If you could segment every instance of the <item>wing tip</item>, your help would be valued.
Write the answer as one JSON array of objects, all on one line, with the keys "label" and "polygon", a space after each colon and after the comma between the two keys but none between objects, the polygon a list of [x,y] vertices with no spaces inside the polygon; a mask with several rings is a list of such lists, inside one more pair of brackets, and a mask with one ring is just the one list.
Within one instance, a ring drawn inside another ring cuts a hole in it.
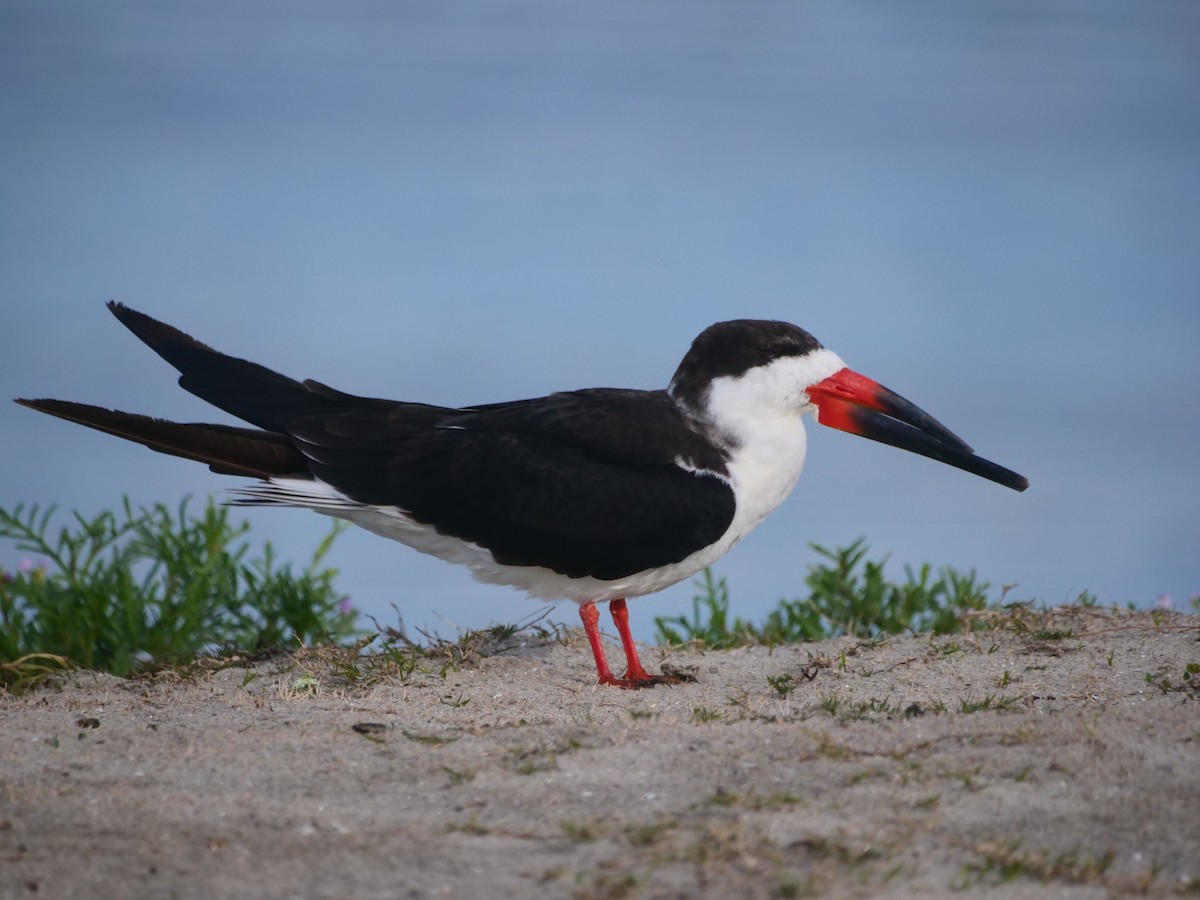
[{"label": "wing tip", "polygon": [[87,405],[50,398],[14,398],[13,402],[21,406],[38,411],[54,414],[59,410],[82,407]]}]

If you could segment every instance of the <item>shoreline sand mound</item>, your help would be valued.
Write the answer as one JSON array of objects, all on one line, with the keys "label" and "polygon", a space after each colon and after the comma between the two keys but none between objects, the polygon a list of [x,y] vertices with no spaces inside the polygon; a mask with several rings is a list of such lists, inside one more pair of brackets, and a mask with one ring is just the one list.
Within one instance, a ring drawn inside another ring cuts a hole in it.
[{"label": "shoreline sand mound", "polygon": [[[454,669],[426,663],[390,675],[322,650],[240,666],[130,681],[76,672],[53,688],[0,698],[0,899],[40,897],[653,897],[946,896],[985,889],[999,897],[1158,895],[1200,891],[1200,678],[1188,672],[1200,659],[1200,621],[1180,614],[1067,608],[1003,617],[964,635],[818,643],[716,652],[675,650],[671,663],[694,667],[699,683],[633,692],[592,686],[591,658],[574,632]],[[653,669],[663,652],[650,648],[643,659]]]}]

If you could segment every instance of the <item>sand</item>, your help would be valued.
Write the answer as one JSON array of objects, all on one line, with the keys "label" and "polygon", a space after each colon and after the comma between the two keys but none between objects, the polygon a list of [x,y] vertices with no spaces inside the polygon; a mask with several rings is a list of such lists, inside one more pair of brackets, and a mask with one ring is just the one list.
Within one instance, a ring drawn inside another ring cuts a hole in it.
[{"label": "sand", "polygon": [[[349,684],[328,655],[313,653],[144,680],[74,673],[56,686],[0,698],[0,898],[780,897],[906,896],[1091,897],[1200,893],[1200,685],[1185,681],[1187,664],[1200,662],[1200,623],[1195,616],[1076,609],[999,619],[991,630],[949,637],[913,636],[869,644],[851,639],[717,652],[674,651],[670,663],[695,668],[698,683],[633,691],[595,686],[590,652],[576,631],[441,672],[434,662],[366,684]],[[647,647],[644,659],[656,666],[666,651]]]}]

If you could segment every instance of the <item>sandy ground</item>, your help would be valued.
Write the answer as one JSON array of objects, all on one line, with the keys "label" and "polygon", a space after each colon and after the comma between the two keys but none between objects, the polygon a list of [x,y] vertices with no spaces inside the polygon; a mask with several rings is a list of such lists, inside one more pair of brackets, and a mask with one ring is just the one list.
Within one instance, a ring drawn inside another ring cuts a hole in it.
[{"label": "sandy ground", "polygon": [[[672,654],[671,663],[696,667],[699,683],[640,691],[594,687],[590,653],[580,637],[531,644],[440,675],[432,665],[368,685],[351,685],[319,654],[144,681],[77,673],[57,688],[0,698],[0,898],[349,897],[706,897],[903,896],[1092,897],[1200,893],[1200,685],[1182,690],[1187,663],[1200,662],[1197,617],[1084,609],[1003,622],[970,636],[902,638],[871,646],[845,639],[796,646]],[[647,648],[648,664],[664,652]]]}]

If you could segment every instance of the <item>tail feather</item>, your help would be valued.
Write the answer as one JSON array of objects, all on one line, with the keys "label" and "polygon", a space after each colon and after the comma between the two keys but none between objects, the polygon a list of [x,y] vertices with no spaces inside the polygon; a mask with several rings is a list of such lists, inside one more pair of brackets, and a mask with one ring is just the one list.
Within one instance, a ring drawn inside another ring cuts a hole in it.
[{"label": "tail feather", "polygon": [[302,415],[332,411],[336,403],[334,399],[298,381],[255,363],[221,353],[173,327],[114,301],[107,304],[111,312],[140,339],[181,373],[179,383],[184,389],[238,418],[269,431],[281,431],[285,423]]},{"label": "tail feather", "polygon": [[48,399],[16,399],[17,404],[133,441],[159,452],[205,463],[216,473],[264,478],[287,475],[309,477],[304,457],[284,434],[217,424],[180,423],[77,403]]}]

